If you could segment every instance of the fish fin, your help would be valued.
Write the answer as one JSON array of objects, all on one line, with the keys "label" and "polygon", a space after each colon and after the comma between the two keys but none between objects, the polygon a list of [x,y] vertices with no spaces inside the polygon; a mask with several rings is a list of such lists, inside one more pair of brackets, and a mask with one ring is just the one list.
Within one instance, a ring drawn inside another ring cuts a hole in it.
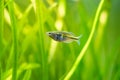
[{"label": "fish fin", "polygon": [[73,36],[75,35],[71,32],[62,31],[64,32],[61,33],[67,36]]},{"label": "fish fin", "polygon": [[78,35],[78,39],[79,39],[84,35],[80,35],[79,37]]},{"label": "fish fin", "polygon": [[80,45],[80,39],[82,36],[81,34],[79,37],[78,35],[78,40],[75,41],[79,44],[77,45]]},{"label": "fish fin", "polygon": [[75,41],[79,44],[77,45],[80,45],[80,41],[78,40]]},{"label": "fish fin", "polygon": [[74,41],[72,40],[67,40],[62,42],[66,43],[70,43]]}]

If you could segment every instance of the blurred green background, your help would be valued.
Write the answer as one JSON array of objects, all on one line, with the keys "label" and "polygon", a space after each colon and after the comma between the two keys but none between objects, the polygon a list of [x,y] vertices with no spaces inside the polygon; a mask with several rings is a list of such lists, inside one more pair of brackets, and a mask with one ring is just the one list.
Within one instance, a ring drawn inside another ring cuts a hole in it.
[{"label": "blurred green background", "polygon": [[[40,5],[37,0],[13,0],[14,7],[13,11],[14,10],[16,22],[16,36],[18,49],[16,51],[18,52],[17,57],[17,80],[58,80],[63,78],[71,68],[76,59],[87,40],[91,31],[93,22],[96,12],[96,10],[101,0],[42,0]],[[120,80],[120,0],[105,0],[104,4],[101,11],[96,27],[95,33],[89,46],[77,68],[69,80]],[[8,7],[11,1],[12,0],[4,0],[4,14],[3,18],[4,24],[3,29],[1,33],[3,38],[0,38],[2,42],[2,46],[0,46],[0,52],[1,78],[3,80],[12,80],[12,73],[15,51],[14,53],[13,31],[12,29],[10,15]],[[55,42],[45,34],[49,31],[64,31],[73,32],[76,36],[83,35],[79,42],[81,42],[80,47],[76,42],[68,43],[70,44]]]}]

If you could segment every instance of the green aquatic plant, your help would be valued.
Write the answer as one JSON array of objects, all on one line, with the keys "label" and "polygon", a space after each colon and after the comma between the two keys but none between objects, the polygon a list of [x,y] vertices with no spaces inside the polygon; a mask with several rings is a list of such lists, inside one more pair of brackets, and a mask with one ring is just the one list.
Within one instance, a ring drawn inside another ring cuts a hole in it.
[{"label": "green aquatic plant", "polygon": [[104,1],[105,0],[101,0],[96,12],[95,17],[93,23],[91,32],[87,41],[85,45],[81,51],[76,59],[76,60],[72,67],[68,73],[65,77],[64,80],[69,80],[72,75],[80,62],[84,55],[86,50],[87,50],[88,47],[91,41],[95,31],[97,24],[97,22],[99,18],[100,12],[102,8]]},{"label": "green aquatic plant", "polygon": [[1,58],[3,57],[1,57],[3,53],[3,34],[4,20],[4,16],[3,18],[4,14],[4,0],[0,0],[0,80],[2,80],[2,66],[1,62],[2,64]]},{"label": "green aquatic plant", "polygon": [[[75,79],[82,80],[119,80],[120,68],[119,58],[120,54],[119,46],[120,42],[119,29],[120,31],[119,24],[120,19],[119,16],[119,4],[120,0],[116,0],[110,1],[106,0],[90,0],[92,1],[86,0],[1,0],[0,3],[0,79],[3,80],[50,80],[59,80],[57,79],[64,80],[77,80]],[[56,42],[49,38],[49,36],[45,33],[49,31],[65,31],[74,33],[76,36],[83,35],[80,39],[80,46],[75,42],[70,43]]]},{"label": "green aquatic plant", "polygon": [[38,25],[39,29],[38,27],[39,31],[38,29],[39,36],[38,40],[39,38],[39,53],[41,57],[41,63],[42,61],[41,65],[41,69],[42,73],[41,72],[42,76],[42,79],[44,80],[48,80],[48,76],[47,71],[48,73],[47,64],[47,60],[45,50],[45,49],[44,45],[45,47],[44,42],[44,36],[43,36],[45,32],[44,31],[44,27],[43,16],[44,18],[42,10],[43,8],[42,1],[38,0],[36,0],[36,12],[38,23],[37,21]]},{"label": "green aquatic plant", "polygon": [[10,17],[12,30],[13,38],[13,61],[12,66],[13,64],[12,75],[12,80],[16,80],[17,78],[17,71],[18,57],[18,40],[17,36],[18,38],[17,33],[17,24],[15,16],[13,2],[15,1],[12,0],[11,1],[8,5]]}]

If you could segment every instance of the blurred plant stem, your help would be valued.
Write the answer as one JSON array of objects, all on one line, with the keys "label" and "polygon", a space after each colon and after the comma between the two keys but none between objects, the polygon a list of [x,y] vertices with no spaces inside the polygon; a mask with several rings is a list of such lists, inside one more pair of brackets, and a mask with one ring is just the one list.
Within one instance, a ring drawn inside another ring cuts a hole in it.
[{"label": "blurred plant stem", "polygon": [[17,31],[16,20],[14,11],[14,7],[13,2],[15,1],[11,0],[9,4],[8,5],[10,17],[12,29],[13,39],[13,44],[14,48],[13,53],[13,61],[12,66],[13,64],[12,75],[12,80],[17,80],[17,63],[18,59],[17,61],[18,50],[18,46],[17,43],[18,45],[17,40],[18,42],[17,37]]},{"label": "blurred plant stem", "polygon": [[4,0],[0,0],[0,80],[2,80],[2,63],[1,58],[3,50],[3,29],[4,23],[3,25],[4,21],[4,16],[3,18],[4,14]]},{"label": "blurred plant stem", "polygon": [[45,51],[44,47],[45,49],[44,44],[44,38],[43,34],[44,36],[44,31],[43,18],[43,12],[42,14],[43,11],[42,4],[43,6],[42,1],[43,0],[36,0],[36,12],[38,23],[37,23],[39,27],[39,52],[41,56],[41,61],[42,61],[41,65],[41,69],[42,73],[41,72],[42,77],[41,75],[42,79],[43,80],[48,80],[48,73],[47,62],[46,58],[47,60],[46,56]]},{"label": "blurred plant stem", "polygon": [[96,25],[97,27],[97,22],[99,18],[100,12],[102,8],[104,1],[105,0],[101,0],[96,12],[93,24],[91,32],[87,41],[85,45],[79,54],[75,62],[72,67],[68,73],[65,77],[64,80],[69,80],[72,75],[75,71],[80,62],[84,55],[86,50],[87,50],[88,47],[91,41],[95,31]]}]

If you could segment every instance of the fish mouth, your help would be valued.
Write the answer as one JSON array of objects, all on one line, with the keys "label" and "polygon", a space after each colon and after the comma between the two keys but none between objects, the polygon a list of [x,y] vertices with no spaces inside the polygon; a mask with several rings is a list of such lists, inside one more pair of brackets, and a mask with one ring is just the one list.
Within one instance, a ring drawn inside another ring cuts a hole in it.
[{"label": "fish mouth", "polygon": [[48,35],[51,33],[47,32],[45,33]]}]

